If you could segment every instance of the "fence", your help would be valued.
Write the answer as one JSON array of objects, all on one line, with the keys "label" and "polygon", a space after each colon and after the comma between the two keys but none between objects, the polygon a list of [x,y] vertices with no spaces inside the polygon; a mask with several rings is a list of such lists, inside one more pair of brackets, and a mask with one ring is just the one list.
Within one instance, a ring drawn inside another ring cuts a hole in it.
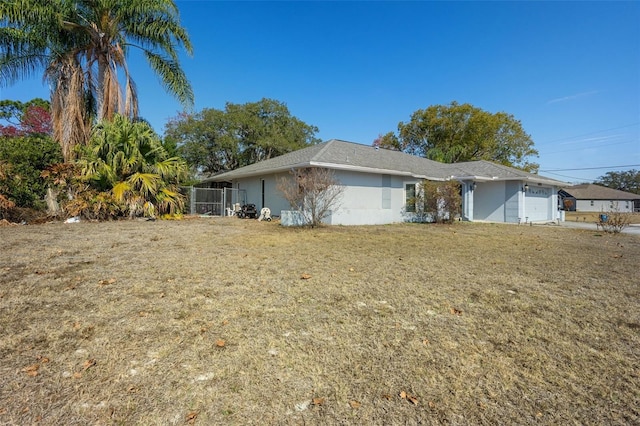
[{"label": "fence", "polygon": [[246,204],[246,190],[230,188],[211,188],[189,187],[183,187],[182,192],[187,198],[188,214],[195,215],[226,216],[233,210],[234,204],[238,203],[242,205]]}]

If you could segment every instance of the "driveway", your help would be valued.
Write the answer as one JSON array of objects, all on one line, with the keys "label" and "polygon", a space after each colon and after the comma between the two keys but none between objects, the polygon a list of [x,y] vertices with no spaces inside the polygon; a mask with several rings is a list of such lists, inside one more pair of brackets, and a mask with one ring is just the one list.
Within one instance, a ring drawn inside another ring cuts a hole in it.
[{"label": "driveway", "polygon": [[[593,222],[564,221],[559,223],[561,227],[564,227],[593,230],[596,231],[597,229],[596,224]],[[632,224],[623,229],[621,232],[627,234],[631,234],[635,235],[640,236],[640,224]]]}]

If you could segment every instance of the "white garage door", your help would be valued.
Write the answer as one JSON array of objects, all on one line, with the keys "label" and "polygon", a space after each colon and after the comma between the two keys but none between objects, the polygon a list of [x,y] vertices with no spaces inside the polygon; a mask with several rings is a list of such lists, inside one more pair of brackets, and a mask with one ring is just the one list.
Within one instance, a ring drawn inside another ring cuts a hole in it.
[{"label": "white garage door", "polygon": [[548,187],[541,187],[530,185],[525,194],[525,215],[530,222],[551,220],[551,210],[550,206],[552,202],[552,189]]}]

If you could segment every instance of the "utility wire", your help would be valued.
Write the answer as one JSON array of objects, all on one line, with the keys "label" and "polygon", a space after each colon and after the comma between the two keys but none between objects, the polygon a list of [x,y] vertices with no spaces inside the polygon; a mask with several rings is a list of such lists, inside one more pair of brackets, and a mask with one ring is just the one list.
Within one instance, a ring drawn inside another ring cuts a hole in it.
[{"label": "utility wire", "polygon": [[546,144],[560,141],[573,139],[581,137],[605,132],[625,128],[631,127],[640,124],[640,122],[630,124],[621,126],[602,130],[595,131],[575,136],[567,137],[560,138],[540,143],[541,144]]},{"label": "utility wire", "polygon": [[608,169],[619,168],[636,167],[640,167],[640,164],[631,164],[633,165],[629,165],[607,166],[594,167],[582,168],[576,168],[560,169],[540,170],[540,172],[545,172],[547,173],[563,171],[570,171],[589,170]]}]

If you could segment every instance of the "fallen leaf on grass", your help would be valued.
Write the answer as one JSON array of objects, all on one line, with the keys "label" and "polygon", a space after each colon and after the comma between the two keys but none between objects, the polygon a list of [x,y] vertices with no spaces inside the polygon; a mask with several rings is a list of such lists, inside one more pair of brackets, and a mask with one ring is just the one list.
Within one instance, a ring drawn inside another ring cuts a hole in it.
[{"label": "fallen leaf on grass", "polygon": [[38,374],[39,364],[34,364],[23,368],[22,371],[26,373],[28,376],[33,377],[37,376]]},{"label": "fallen leaf on grass", "polygon": [[225,340],[221,339],[217,339],[215,343],[217,347],[221,347],[219,348],[225,347],[226,343]]},{"label": "fallen leaf on grass", "polygon": [[462,310],[461,310],[451,307],[450,309],[450,313],[454,315],[462,315]]},{"label": "fallen leaf on grass", "polygon": [[317,405],[319,406],[324,404],[325,400],[325,398],[324,398],[316,397],[318,398],[313,398],[312,403],[313,405]]},{"label": "fallen leaf on grass", "polygon": [[195,411],[191,411],[193,412],[189,412],[186,417],[186,422],[190,423],[194,423],[199,413]]},{"label": "fallen leaf on grass", "polygon": [[382,398],[389,400],[391,400],[392,396],[389,394],[384,394],[383,393]]},{"label": "fallen leaf on grass", "polygon": [[39,355],[35,358],[38,360],[42,363],[47,363],[51,360],[49,358],[44,356]]},{"label": "fallen leaf on grass", "polygon": [[401,391],[399,395],[400,397],[400,398],[408,400],[410,402],[415,405],[418,405],[418,399],[413,396],[408,394],[404,391]]},{"label": "fallen leaf on grass", "polygon": [[361,403],[355,400],[353,400],[349,402],[349,404],[352,408],[356,409],[361,407]]},{"label": "fallen leaf on grass", "polygon": [[96,365],[97,363],[95,359],[87,359],[83,364],[83,371],[85,371],[90,368]]},{"label": "fallen leaf on grass", "polygon": [[429,340],[428,339],[424,339],[422,343],[425,345],[428,345],[429,344]]},{"label": "fallen leaf on grass", "polygon": [[106,285],[113,284],[117,281],[116,280],[115,278],[111,278],[106,280],[101,280],[97,283],[102,286]]},{"label": "fallen leaf on grass", "polygon": [[75,379],[79,379],[82,378],[82,373],[78,372],[75,372],[73,375],[73,376]]},{"label": "fallen leaf on grass", "polygon": [[312,276],[310,274],[306,274],[306,273],[301,275],[301,279],[306,280],[310,279]]}]

